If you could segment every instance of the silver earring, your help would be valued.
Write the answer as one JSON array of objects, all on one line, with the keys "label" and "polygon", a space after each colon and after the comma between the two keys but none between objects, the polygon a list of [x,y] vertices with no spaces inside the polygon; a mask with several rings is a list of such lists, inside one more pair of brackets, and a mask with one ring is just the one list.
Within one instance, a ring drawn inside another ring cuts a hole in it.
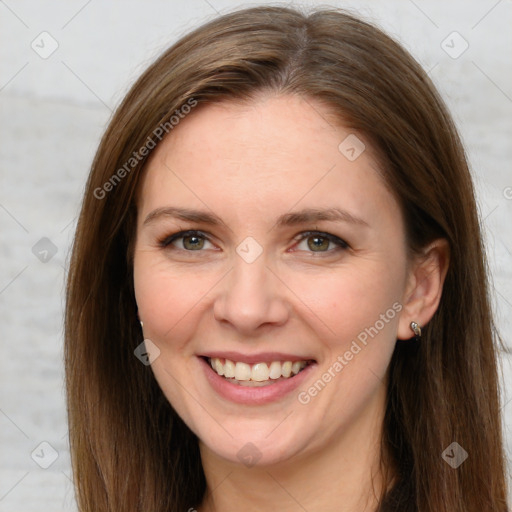
[{"label": "silver earring", "polygon": [[421,339],[422,333],[421,328],[419,324],[413,321],[410,325],[411,328],[414,333],[414,334],[416,341],[419,341]]}]

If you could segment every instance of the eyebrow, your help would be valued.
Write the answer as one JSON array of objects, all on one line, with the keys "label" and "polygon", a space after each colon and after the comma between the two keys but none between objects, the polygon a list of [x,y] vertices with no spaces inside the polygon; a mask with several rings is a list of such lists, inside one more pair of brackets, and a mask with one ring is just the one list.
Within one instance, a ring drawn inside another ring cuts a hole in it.
[{"label": "eyebrow", "polygon": [[158,208],[149,213],[145,219],[143,225],[149,224],[162,217],[167,217],[176,218],[180,220],[195,222],[199,222],[212,225],[217,225],[222,224],[221,219],[213,213],[209,213],[205,211],[174,207],[161,207],[163,208]]},{"label": "eyebrow", "polygon": [[287,213],[279,217],[276,223],[278,227],[290,226],[321,221],[331,221],[344,222],[369,227],[368,223],[364,220],[352,214],[345,210],[338,208],[318,209],[311,208],[293,212]]},{"label": "eyebrow", "polygon": [[[369,227],[368,223],[364,220],[340,208],[334,208],[322,209],[309,208],[298,211],[286,213],[280,216],[273,226],[282,227],[286,227],[321,221],[325,221],[344,222]],[[154,210],[148,214],[143,223],[143,226],[149,224],[162,217],[170,217],[186,221],[202,223],[214,226],[224,224],[220,217],[212,213],[204,211],[184,208],[172,207],[162,207]]]}]

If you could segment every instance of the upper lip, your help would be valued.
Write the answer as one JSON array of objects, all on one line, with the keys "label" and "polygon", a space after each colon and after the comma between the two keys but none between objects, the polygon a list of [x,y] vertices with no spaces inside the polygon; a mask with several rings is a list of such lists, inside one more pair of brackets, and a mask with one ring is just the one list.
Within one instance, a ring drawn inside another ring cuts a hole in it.
[{"label": "upper lip", "polygon": [[243,362],[249,364],[254,364],[262,362],[283,361],[289,361],[293,362],[298,361],[313,361],[313,358],[306,356],[302,356],[278,352],[263,352],[252,354],[244,354],[234,351],[210,351],[200,354],[200,357],[226,359],[237,362]]}]

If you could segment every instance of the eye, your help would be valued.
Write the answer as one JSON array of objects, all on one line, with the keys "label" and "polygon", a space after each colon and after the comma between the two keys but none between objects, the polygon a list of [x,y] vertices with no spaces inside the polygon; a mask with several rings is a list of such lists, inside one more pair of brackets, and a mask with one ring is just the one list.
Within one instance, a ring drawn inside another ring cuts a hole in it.
[{"label": "eye", "polygon": [[334,235],[328,233],[318,232],[307,232],[301,234],[299,237],[299,243],[295,246],[297,250],[302,250],[310,252],[331,252],[344,249],[348,249],[349,245],[345,241]]},{"label": "eye", "polygon": [[163,247],[173,246],[178,249],[188,251],[198,251],[205,249],[214,248],[213,244],[208,239],[204,233],[192,230],[190,231],[182,231],[169,236],[160,241],[160,245]]}]

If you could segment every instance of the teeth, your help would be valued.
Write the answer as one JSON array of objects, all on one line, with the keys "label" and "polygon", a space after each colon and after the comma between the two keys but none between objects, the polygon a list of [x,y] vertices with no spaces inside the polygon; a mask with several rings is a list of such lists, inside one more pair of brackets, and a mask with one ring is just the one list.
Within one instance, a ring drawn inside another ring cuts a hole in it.
[{"label": "teeth", "polygon": [[219,359],[215,359],[214,361],[213,359],[214,367],[215,371],[220,375],[224,375],[224,369]]},{"label": "teeth", "polygon": [[252,366],[251,379],[252,380],[259,382],[265,381],[269,380],[269,373],[270,375],[269,369],[266,363],[258,363]]},{"label": "teeth", "polygon": [[[237,362],[235,366],[235,379],[237,380],[244,381],[251,380],[251,369],[250,365],[241,362]],[[217,360],[220,365],[220,362],[217,358]],[[215,362],[216,366],[217,368],[217,362],[216,364]]]},{"label": "teeth", "polygon": [[278,361],[273,361],[270,365],[269,371],[269,375],[270,379],[275,379],[273,380],[280,378],[282,373],[282,366],[280,362]]},{"label": "teeth", "polygon": [[[235,376],[235,365],[232,361],[228,360],[226,360],[224,366],[224,376],[227,378],[234,378]],[[219,359],[216,359],[221,367],[222,367],[222,365]],[[217,372],[219,375],[223,375],[221,373]]]},{"label": "teeth", "polygon": [[287,361],[283,363],[282,368],[282,376],[286,378],[290,377],[292,368],[292,362],[288,361]]},{"label": "teeth", "polygon": [[209,361],[212,368],[217,374],[226,378],[242,382],[250,381],[257,382],[265,382],[271,380],[276,380],[282,378],[289,378],[290,376],[298,374],[301,370],[307,366],[307,361],[294,361],[296,362],[286,361],[282,362],[278,361],[273,361],[269,364],[262,362],[251,365],[241,362],[234,362],[228,359],[222,360],[218,358],[211,358]]},{"label": "teeth", "polygon": [[300,372],[301,368],[302,369],[300,360],[293,363],[291,367],[291,371],[294,375]]}]

